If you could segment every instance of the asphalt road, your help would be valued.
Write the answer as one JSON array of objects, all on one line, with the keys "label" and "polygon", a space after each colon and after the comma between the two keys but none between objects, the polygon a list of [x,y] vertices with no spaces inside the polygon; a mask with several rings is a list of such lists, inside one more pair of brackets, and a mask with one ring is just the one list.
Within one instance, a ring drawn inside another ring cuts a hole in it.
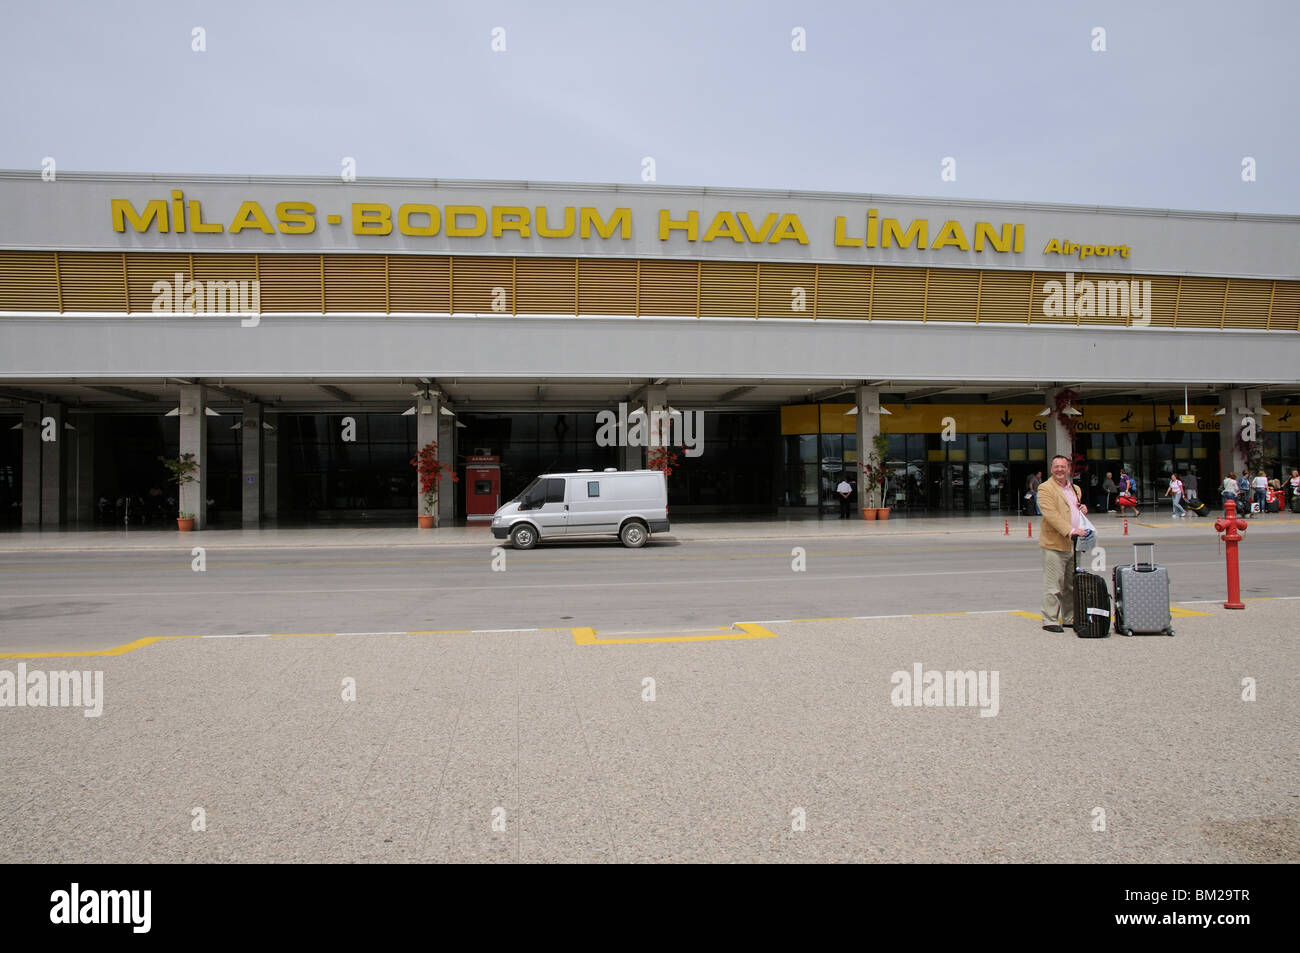
[{"label": "asphalt road", "polygon": [[[1036,540],[957,535],[864,539],[761,539],[679,542],[663,537],[636,551],[609,542],[569,542],[522,552],[485,545],[392,549],[207,549],[201,573],[189,548],[143,551],[0,554],[0,652],[103,649],[146,637],[181,635],[513,629],[590,626],[603,635],[722,627],[741,620],[775,620],[1016,609],[1037,611],[1042,574]],[[1223,558],[1213,534],[1160,539],[1156,559],[1170,570],[1173,602],[1222,599],[1225,591]],[[1247,597],[1300,595],[1300,560],[1292,535],[1258,536],[1243,545],[1243,591]],[[1114,539],[1106,554],[1110,563],[1131,559],[1131,547]],[[798,569],[797,547],[803,549],[803,570]]]}]

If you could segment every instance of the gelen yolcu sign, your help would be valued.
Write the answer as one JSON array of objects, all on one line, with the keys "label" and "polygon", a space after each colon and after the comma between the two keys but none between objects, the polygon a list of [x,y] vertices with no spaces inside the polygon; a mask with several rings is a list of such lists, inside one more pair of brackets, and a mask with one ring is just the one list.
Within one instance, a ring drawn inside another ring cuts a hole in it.
[{"label": "gelen yolcu sign", "polygon": [[[1044,433],[1051,416],[1038,416],[1043,407],[1035,405],[903,404],[884,404],[891,414],[881,417],[881,428],[888,433],[942,433],[950,417],[955,433]],[[1135,403],[1131,405],[1076,406],[1083,413],[1070,419],[1077,433],[1130,433],[1172,430],[1191,433],[1218,433],[1224,418],[1215,416],[1216,405],[1194,405],[1189,409],[1196,422],[1189,424],[1178,423],[1184,407],[1180,404]],[[817,433],[817,405],[796,405],[782,408],[782,433],[786,435]],[[852,404],[821,404],[820,409],[821,433],[856,433],[857,415],[846,415]],[[1260,427],[1265,432],[1300,432],[1300,410],[1277,406],[1265,406],[1269,412]]]}]

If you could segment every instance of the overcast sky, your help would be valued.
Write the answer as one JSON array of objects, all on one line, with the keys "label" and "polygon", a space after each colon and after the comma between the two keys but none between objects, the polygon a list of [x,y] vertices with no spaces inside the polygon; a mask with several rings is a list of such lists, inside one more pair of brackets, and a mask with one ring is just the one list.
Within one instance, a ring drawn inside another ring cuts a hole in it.
[{"label": "overcast sky", "polygon": [[[359,176],[640,183],[648,156],[659,184],[767,188],[1300,214],[1300,2],[1219,3],[1171,0],[874,2],[655,0],[651,2],[436,2],[412,0],[181,0],[10,2],[0,18],[0,168],[38,170],[49,155],[61,171],[334,175],[354,156]],[[1242,161],[1254,158],[1257,181],[1243,182]],[[955,182],[941,179],[944,157],[955,159]],[[1104,29],[1105,52],[1094,52],[1096,27]],[[198,27],[207,50],[194,51]]]}]

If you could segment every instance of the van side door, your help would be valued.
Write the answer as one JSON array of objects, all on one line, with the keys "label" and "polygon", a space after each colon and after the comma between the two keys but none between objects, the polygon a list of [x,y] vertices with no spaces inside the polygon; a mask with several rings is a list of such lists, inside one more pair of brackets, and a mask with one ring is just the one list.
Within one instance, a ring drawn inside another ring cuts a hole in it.
[{"label": "van side door", "polygon": [[565,501],[565,480],[561,478],[545,478],[538,489],[543,491],[543,503],[532,514],[543,538],[547,538],[567,534],[569,519],[568,505]]},{"label": "van side door", "polygon": [[616,533],[618,528],[617,514],[610,509],[614,505],[609,499],[608,491],[614,481],[610,479],[602,479],[599,475],[592,473],[569,479],[569,535]]}]

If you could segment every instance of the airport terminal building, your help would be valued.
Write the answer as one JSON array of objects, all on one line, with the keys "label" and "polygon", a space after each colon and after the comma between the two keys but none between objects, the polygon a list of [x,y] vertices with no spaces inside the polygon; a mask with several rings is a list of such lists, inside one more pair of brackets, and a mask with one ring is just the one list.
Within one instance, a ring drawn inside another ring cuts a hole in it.
[{"label": "airport terminal building", "polygon": [[202,526],[413,520],[422,505],[410,459],[432,440],[460,482],[444,482],[437,512],[444,522],[472,517],[513,495],[541,471],[646,466],[637,412],[681,415],[669,438],[685,444],[668,480],[672,513],[814,513],[834,507],[831,489],[845,473],[856,486],[862,460],[884,433],[887,500],[895,513],[1017,513],[1026,477],[1058,452],[1075,453],[1084,485],[1126,466],[1148,499],[1160,497],[1172,473],[1197,472],[1205,499],[1224,472],[1263,464],[1271,477],[1300,464],[1300,218],[847,194],[509,182],[88,174],[0,172],[0,521],[12,528],[168,523],[178,505],[160,459],[193,452],[200,470],[178,501]]}]

